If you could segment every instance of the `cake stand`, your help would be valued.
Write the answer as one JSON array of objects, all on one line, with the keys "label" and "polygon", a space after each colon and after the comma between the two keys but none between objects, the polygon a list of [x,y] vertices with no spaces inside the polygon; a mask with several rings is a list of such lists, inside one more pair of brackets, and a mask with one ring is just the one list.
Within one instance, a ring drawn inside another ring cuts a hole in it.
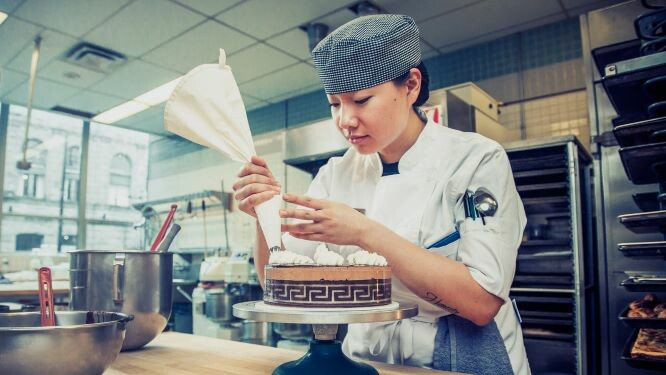
[{"label": "cake stand", "polygon": [[370,365],[353,361],[342,352],[340,341],[335,340],[339,324],[379,322],[406,319],[418,314],[418,305],[394,303],[385,306],[364,308],[297,308],[266,305],[261,301],[251,301],[236,304],[232,307],[234,316],[245,319],[270,322],[287,323],[312,324],[315,338],[310,343],[309,351],[300,359],[282,364],[274,370],[273,375],[296,375],[313,374],[330,375],[334,374],[357,375],[378,375],[377,371]]}]

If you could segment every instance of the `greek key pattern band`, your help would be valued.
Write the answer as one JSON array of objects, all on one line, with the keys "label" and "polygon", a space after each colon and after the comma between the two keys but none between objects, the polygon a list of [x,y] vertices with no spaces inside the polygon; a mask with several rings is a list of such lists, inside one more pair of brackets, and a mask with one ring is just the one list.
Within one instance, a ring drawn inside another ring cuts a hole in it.
[{"label": "greek key pattern band", "polygon": [[268,304],[301,306],[322,307],[346,307],[383,305],[391,302],[391,279],[344,281],[301,281],[275,280],[267,279],[265,285],[264,302]]}]

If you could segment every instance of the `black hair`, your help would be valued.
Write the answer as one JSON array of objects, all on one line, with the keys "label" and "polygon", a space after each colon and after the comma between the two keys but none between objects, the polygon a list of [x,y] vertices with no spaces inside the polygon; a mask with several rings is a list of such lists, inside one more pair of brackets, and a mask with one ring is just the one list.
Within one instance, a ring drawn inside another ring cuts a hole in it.
[{"label": "black hair", "polygon": [[[426,103],[429,97],[429,76],[426,68],[424,63],[420,62],[416,67],[421,73],[422,77],[420,90],[417,99],[413,105],[414,109],[421,106]],[[397,85],[401,85],[405,83],[408,79],[410,74],[411,69],[406,72],[392,81]]]}]

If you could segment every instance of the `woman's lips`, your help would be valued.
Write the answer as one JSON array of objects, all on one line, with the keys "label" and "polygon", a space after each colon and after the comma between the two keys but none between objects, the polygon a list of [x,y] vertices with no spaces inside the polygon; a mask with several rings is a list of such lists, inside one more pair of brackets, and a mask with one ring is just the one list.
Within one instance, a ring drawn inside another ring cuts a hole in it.
[{"label": "woman's lips", "polygon": [[367,136],[353,136],[349,137],[350,142],[355,145],[361,144],[368,140],[369,138],[369,136],[365,135]]}]

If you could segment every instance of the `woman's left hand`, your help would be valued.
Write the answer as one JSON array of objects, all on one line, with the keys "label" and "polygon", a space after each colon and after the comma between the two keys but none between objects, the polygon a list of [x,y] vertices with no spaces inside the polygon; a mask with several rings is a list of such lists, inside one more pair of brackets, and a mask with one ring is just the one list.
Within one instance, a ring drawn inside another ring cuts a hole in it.
[{"label": "woman's left hand", "polygon": [[307,240],[330,243],[340,245],[349,245],[362,246],[363,235],[371,228],[374,222],[358,211],[342,203],[326,200],[290,194],[283,194],[283,200],[289,203],[309,208],[305,209],[291,208],[280,210],[280,217],[306,220],[307,222],[282,225],[282,232],[288,232],[294,237]]}]

